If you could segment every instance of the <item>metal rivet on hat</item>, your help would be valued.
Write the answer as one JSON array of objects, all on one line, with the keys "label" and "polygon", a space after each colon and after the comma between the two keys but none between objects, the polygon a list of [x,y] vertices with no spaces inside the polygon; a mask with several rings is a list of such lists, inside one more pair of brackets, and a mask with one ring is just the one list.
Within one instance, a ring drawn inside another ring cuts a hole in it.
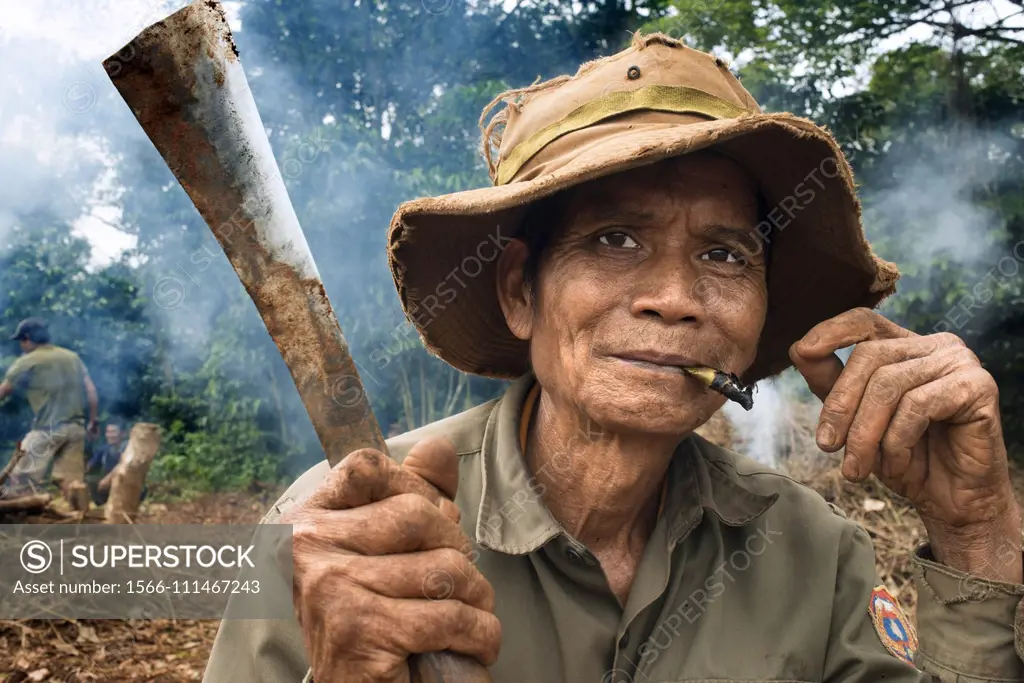
[{"label": "metal rivet on hat", "polygon": [[717,66],[721,67],[725,66],[725,61],[720,57],[715,57],[715,62]]},{"label": "metal rivet on hat", "polygon": [[641,76],[641,72],[639,66],[633,65],[628,68],[627,73],[628,79],[632,80],[636,80]]}]

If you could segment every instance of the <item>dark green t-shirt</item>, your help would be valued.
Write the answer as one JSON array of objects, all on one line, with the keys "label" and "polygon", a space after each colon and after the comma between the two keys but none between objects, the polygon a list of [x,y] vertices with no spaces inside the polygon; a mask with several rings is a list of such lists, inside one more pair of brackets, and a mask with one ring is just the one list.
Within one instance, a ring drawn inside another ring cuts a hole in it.
[{"label": "dark green t-shirt", "polygon": [[77,353],[52,344],[46,344],[38,347],[18,358],[7,371],[5,380],[14,387],[24,391],[35,416],[32,429],[51,429],[62,423],[73,422],[84,423],[85,416],[84,385],[85,367]]}]

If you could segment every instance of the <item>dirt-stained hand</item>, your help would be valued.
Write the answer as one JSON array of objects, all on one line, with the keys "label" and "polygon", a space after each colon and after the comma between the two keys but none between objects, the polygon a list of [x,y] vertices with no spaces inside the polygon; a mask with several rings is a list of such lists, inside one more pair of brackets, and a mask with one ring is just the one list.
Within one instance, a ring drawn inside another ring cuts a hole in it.
[{"label": "dirt-stained hand", "polygon": [[[883,484],[912,502],[923,519],[936,557],[950,566],[993,579],[1021,582],[1020,513],[1010,482],[1006,447],[1002,436],[996,383],[977,358],[957,336],[948,333],[920,336],[893,323],[874,311],[862,308],[843,313],[814,327],[790,349],[790,357],[813,391],[823,402],[817,435],[818,447],[831,453],[846,447],[842,473],[851,481],[861,481],[874,473]],[[1001,544],[1016,550],[1000,561],[993,561],[993,549]],[[845,367],[834,351],[857,344]]]},{"label": "dirt-stained hand", "polygon": [[494,614],[494,590],[469,559],[473,546],[458,525],[459,512],[453,501],[458,481],[458,458],[450,441],[430,438],[412,447],[402,466],[380,452],[366,449],[351,453],[331,471],[323,484],[308,500],[285,513],[280,522],[293,526],[294,579],[293,590],[297,617],[302,629],[314,680],[333,683],[408,683],[410,654],[450,650],[475,657],[487,666],[496,662],[501,640],[500,624]]}]

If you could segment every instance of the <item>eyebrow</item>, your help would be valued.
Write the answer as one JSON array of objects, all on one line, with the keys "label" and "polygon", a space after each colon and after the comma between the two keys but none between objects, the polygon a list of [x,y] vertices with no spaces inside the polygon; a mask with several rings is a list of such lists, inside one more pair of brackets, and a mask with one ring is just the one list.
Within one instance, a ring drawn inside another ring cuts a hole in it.
[{"label": "eyebrow", "polygon": [[656,215],[651,212],[613,208],[609,209],[600,205],[591,204],[578,214],[583,220],[596,220],[630,222],[652,222],[656,220]]},{"label": "eyebrow", "polygon": [[[657,223],[658,217],[655,213],[648,211],[604,207],[599,204],[591,203],[583,208],[576,216],[584,222],[588,222],[597,220],[630,224],[645,224]],[[739,242],[743,247],[753,249],[756,254],[759,250],[756,227],[746,228],[728,224],[713,224],[699,230],[695,236],[713,240]]]},{"label": "eyebrow", "polygon": [[[700,232],[700,236],[707,238],[716,239],[724,241],[731,240],[737,240],[746,246],[750,246],[752,242],[756,243],[756,228],[741,228],[733,225],[715,224],[704,229]],[[749,239],[751,242],[744,241]]]}]

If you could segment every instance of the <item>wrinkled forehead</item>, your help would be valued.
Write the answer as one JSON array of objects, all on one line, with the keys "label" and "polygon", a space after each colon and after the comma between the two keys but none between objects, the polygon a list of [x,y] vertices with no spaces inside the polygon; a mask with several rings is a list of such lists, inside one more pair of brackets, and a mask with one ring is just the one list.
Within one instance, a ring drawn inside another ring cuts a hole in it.
[{"label": "wrinkled forehead", "polygon": [[680,206],[700,204],[712,211],[730,214],[730,218],[744,222],[757,219],[758,186],[743,167],[727,156],[711,151],[701,151],[600,178],[578,186],[568,193],[565,203],[566,217],[580,219],[592,216],[601,217],[610,213],[639,214],[646,215],[678,210]]}]

